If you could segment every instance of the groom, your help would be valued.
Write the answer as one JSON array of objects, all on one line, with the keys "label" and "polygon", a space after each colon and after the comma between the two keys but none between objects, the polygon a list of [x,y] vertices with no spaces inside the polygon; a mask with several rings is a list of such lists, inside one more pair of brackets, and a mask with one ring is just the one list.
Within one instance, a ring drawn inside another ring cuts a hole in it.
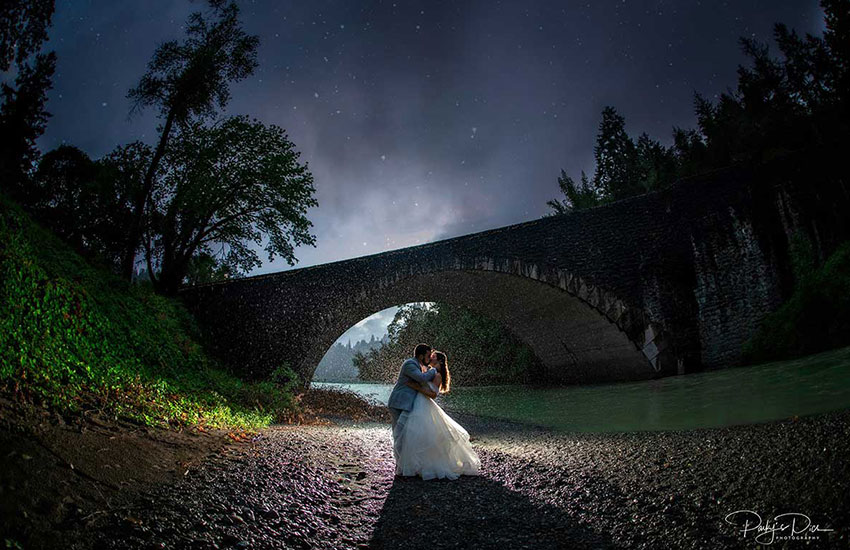
[{"label": "groom", "polygon": [[388,406],[392,419],[393,441],[393,454],[397,468],[401,441],[399,437],[403,429],[417,393],[415,389],[406,384],[410,380],[420,384],[432,381],[437,371],[433,367],[422,373],[422,368],[427,364],[430,357],[432,348],[426,344],[418,344],[414,350],[414,357],[405,360],[400,369],[398,380],[391,393],[388,402]]}]

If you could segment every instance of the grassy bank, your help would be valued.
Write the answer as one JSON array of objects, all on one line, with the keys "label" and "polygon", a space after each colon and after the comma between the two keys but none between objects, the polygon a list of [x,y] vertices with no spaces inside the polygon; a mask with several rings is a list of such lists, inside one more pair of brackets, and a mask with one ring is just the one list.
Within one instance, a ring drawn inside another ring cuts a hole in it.
[{"label": "grassy bank", "polygon": [[147,286],[131,285],[106,272],[93,267],[50,232],[35,224],[18,206],[0,196],[0,381],[7,392],[27,401],[42,402],[64,411],[95,409],[154,425],[187,425],[255,429],[291,415],[296,407],[292,395],[295,378],[287,369],[281,369],[275,381],[247,383],[219,368],[201,347],[193,320],[177,301],[154,294]]},{"label": "grassy bank", "polygon": [[745,344],[743,349],[744,361],[749,364],[767,361],[795,358],[850,345],[850,242],[846,242],[833,253],[823,266],[802,276],[798,287],[789,299],[776,311],[766,316],[759,329]]}]

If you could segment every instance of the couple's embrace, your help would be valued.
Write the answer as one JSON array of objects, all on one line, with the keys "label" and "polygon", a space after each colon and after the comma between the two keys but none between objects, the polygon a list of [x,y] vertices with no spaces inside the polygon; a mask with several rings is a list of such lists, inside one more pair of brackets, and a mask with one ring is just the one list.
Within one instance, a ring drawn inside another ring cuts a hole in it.
[{"label": "couple's embrace", "polygon": [[480,465],[479,458],[470,444],[468,432],[448,415],[443,410],[433,399],[439,394],[449,392],[450,378],[446,355],[425,344],[418,344],[414,350],[414,357],[407,359],[402,365],[397,382],[389,398],[388,405],[392,417],[393,449],[396,475],[409,476],[419,475],[424,480],[439,478],[457,479],[461,475],[477,475]]}]

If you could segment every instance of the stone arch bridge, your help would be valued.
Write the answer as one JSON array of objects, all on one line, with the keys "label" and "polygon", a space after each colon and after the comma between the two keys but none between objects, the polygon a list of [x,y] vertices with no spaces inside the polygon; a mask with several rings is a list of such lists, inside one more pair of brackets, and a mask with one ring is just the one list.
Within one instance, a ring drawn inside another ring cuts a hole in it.
[{"label": "stone arch bridge", "polygon": [[822,260],[849,231],[841,211],[849,206],[847,194],[828,195],[837,187],[833,177],[805,172],[806,186],[801,166],[791,157],[756,167],[735,167],[684,180],[666,190],[563,216],[554,216],[428,244],[338,262],[185,289],[180,293],[217,355],[235,371],[260,377],[286,361],[308,382],[322,355],[346,329],[371,314],[390,306],[419,301],[439,301],[472,308],[501,323],[530,346],[542,362],[549,378],[563,383],[633,380],[734,365],[740,361],[742,343],[754,332],[763,316],[778,306],[794,286],[789,266],[789,243],[794,235],[808,237]]}]

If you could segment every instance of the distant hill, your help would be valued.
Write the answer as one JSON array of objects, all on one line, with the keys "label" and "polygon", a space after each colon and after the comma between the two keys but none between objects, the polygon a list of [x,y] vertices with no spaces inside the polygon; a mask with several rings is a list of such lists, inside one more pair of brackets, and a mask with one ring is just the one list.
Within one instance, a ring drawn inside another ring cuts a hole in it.
[{"label": "distant hill", "polygon": [[373,334],[369,341],[361,340],[353,344],[349,341],[347,345],[338,342],[332,346],[318,364],[313,380],[323,382],[351,382],[358,381],[358,372],[353,363],[353,357],[358,352],[365,353],[370,350],[379,348],[388,342],[388,336],[384,335],[381,339],[376,339]]}]

